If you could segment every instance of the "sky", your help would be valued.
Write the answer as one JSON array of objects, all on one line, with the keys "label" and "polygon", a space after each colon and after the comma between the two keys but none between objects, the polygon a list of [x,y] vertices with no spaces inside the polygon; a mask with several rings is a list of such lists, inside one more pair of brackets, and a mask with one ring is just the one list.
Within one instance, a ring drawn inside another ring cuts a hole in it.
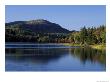
[{"label": "sky", "polygon": [[68,29],[69,30],[80,30],[82,26],[83,28],[84,26],[88,27],[104,25],[106,24],[106,6],[104,5],[6,5],[5,8],[5,21],[6,23],[10,22],[19,21],[24,21],[40,19],[44,19],[54,23],[57,23],[58,24],[64,28]]}]

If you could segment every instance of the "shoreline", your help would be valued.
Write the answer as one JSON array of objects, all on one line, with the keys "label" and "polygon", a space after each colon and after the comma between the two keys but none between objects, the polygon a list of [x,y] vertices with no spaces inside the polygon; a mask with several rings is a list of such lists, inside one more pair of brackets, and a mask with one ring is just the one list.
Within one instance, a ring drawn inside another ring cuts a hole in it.
[{"label": "shoreline", "polygon": [[96,44],[94,45],[90,45],[91,48],[102,50],[106,50],[106,45],[102,44]]},{"label": "shoreline", "polygon": [[106,50],[106,44],[97,44],[89,45],[85,45],[75,44],[67,43],[63,45],[72,46],[85,47],[90,47],[94,49],[99,49],[99,50],[103,49],[101,50]]},{"label": "shoreline", "polygon": [[105,50],[106,48],[106,44],[99,44],[87,45],[83,45],[70,43],[41,43],[29,42],[5,42],[5,46],[7,44],[15,44],[13,43],[18,44],[30,44],[28,43],[33,44],[62,44],[66,46],[77,47],[90,47],[94,49],[99,49],[99,50],[101,49]]}]

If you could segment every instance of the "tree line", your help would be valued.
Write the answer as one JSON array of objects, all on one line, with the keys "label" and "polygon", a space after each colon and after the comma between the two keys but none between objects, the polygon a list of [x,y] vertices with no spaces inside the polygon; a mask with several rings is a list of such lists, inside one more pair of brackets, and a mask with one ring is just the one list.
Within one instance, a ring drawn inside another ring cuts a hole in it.
[{"label": "tree line", "polygon": [[79,30],[81,31],[71,33],[70,37],[72,41],[71,42],[79,44],[105,44],[106,42],[106,27],[103,25],[100,26],[96,28],[97,27],[86,28],[84,25],[84,27]]},{"label": "tree line", "polygon": [[29,42],[44,43],[66,43],[81,44],[105,44],[106,40],[106,26],[102,25],[98,27],[93,27],[87,28],[85,25],[84,27],[79,30],[81,31],[76,31],[68,33],[44,33],[34,32],[28,29],[25,29],[17,27],[10,27],[6,26],[5,31],[5,41],[8,42]]}]

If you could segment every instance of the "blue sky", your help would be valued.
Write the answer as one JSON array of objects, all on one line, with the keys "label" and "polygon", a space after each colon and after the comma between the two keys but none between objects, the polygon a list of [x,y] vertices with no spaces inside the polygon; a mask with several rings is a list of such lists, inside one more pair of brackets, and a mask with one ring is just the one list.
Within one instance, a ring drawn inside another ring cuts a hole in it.
[{"label": "blue sky", "polygon": [[80,30],[81,27],[85,26],[89,27],[94,26],[105,25],[106,23],[106,6],[104,5],[58,5],[60,6],[56,5],[51,6],[53,5],[48,6],[50,5],[45,6],[47,5],[6,5],[6,11],[5,9],[6,15],[5,13],[6,22],[21,21],[39,19],[44,19],[54,23],[56,23],[69,30]]}]

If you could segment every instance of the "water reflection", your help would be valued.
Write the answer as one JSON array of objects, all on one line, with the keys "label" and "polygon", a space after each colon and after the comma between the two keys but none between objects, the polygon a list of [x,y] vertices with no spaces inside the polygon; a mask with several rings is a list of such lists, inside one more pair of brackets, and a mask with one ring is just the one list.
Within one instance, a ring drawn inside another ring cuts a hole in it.
[{"label": "water reflection", "polygon": [[72,55],[71,53],[71,55],[78,58],[79,60],[80,58],[80,62],[81,60],[83,64],[87,62],[85,61],[90,61],[94,63],[97,62],[102,63],[100,64],[106,65],[106,54],[105,50],[100,50],[89,48],[74,48],[72,49],[71,50]]},{"label": "water reflection", "polygon": [[[90,48],[82,48],[77,47],[73,48],[7,48],[5,49],[6,57],[6,68],[7,70],[11,68],[13,68],[12,71],[13,69],[15,70],[19,70],[22,68],[19,68],[20,66],[25,68],[25,70],[28,70],[28,67],[29,66],[30,67],[29,70],[31,70],[33,69],[31,68],[35,68],[35,70],[38,70],[38,68],[43,70],[48,70],[53,69],[54,71],[57,70],[67,70],[67,71],[71,70],[75,71],[73,70],[79,70],[77,71],[84,70],[98,70],[96,71],[101,70],[105,70],[106,64],[106,55],[105,50],[98,50]],[[43,68],[40,66],[43,65]],[[28,65],[27,67],[27,64],[30,64]],[[33,67],[36,66],[38,67]],[[92,63],[94,64],[91,64]],[[11,67],[10,66],[11,64]],[[48,69],[45,69],[46,68]]]},{"label": "water reflection", "polygon": [[19,48],[18,49],[16,48],[6,48],[6,58],[9,57],[7,58],[14,61],[14,60],[18,61],[16,60],[21,61],[27,60],[38,62],[38,61],[41,62],[45,62],[43,63],[53,60],[58,59],[63,56],[68,55],[68,54],[74,56],[72,57],[77,57],[83,64],[87,61],[96,62],[98,62],[105,65],[106,63],[106,59],[105,50],[98,50],[90,48],[66,48],[68,49],[64,48],[60,48],[56,49],[58,48],[48,49],[44,48],[40,49],[37,48],[33,49],[25,49],[21,48],[23,49]]},{"label": "water reflection", "polygon": [[19,61],[17,62],[21,61],[20,62],[24,61],[28,61],[32,62],[35,61],[33,62],[46,63],[47,62],[56,60],[63,56],[66,56],[64,55],[68,54],[68,49],[64,48],[66,49],[58,49],[60,48],[56,49],[58,48],[53,49],[55,48],[51,49],[42,48],[38,49],[40,48],[31,49],[27,49],[23,48],[25,49],[21,48],[23,49],[19,48],[18,49],[16,48],[9,48],[7,49],[6,47],[6,59],[8,59],[14,61]]}]

